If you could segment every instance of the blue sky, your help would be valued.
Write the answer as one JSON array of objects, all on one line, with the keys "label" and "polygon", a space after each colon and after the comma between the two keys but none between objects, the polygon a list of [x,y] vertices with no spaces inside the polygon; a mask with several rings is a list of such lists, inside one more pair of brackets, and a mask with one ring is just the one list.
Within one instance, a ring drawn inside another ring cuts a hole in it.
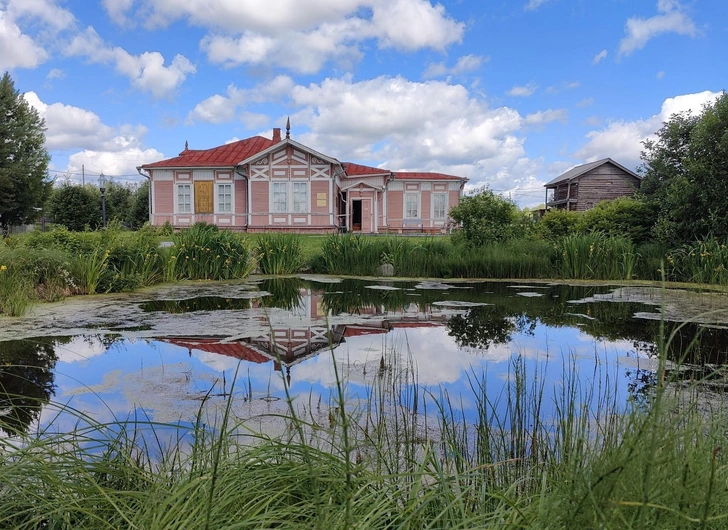
[{"label": "blue sky", "polygon": [[339,159],[400,170],[433,170],[469,177],[471,187],[486,185],[526,206],[543,202],[543,183],[575,165],[609,156],[631,169],[638,167],[641,144],[674,112],[699,109],[726,88],[728,77],[728,2],[717,0],[515,0],[509,1],[411,0],[0,0],[0,69],[10,71],[20,92],[45,116],[53,175],[80,180],[82,165],[89,181],[102,172],[121,181],[139,181],[135,166],[174,156],[189,142],[190,149],[204,149],[258,134],[268,136],[291,116],[292,138]]}]

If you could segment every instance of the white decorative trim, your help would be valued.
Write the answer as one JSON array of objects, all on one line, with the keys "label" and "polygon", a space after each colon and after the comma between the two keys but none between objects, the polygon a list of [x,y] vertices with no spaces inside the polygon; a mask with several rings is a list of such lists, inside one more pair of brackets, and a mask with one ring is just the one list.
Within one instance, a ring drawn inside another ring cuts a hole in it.
[{"label": "white decorative trim", "polygon": [[177,173],[176,171],[176,179],[180,179],[191,180],[192,178],[192,174],[190,171],[186,171],[182,172],[178,171]]},{"label": "white decorative trim", "polygon": [[267,157],[264,157],[254,162],[253,166],[254,165],[268,165],[269,163],[269,161]]},{"label": "white decorative trim", "polygon": [[432,184],[428,182],[423,182],[421,185],[420,189],[423,191],[430,191],[432,188]]},{"label": "white decorative trim", "polygon": [[174,172],[171,170],[152,170],[152,181],[174,181]]},{"label": "white decorative trim", "polygon": [[452,191],[459,191],[461,187],[461,183],[459,182],[450,182],[449,185],[449,190]]},{"label": "white decorative trim", "polygon": [[437,191],[447,191],[447,189],[448,187],[446,183],[435,183],[434,186],[434,190]]},{"label": "white decorative trim", "polygon": [[193,170],[193,181],[210,181],[214,180],[214,172],[211,170]]},{"label": "white decorative trim", "polygon": [[217,172],[216,177],[220,180],[230,180],[232,176],[232,172]]},{"label": "white decorative trim", "polygon": [[293,222],[296,223],[306,223],[307,219],[306,217],[293,217]]},{"label": "white decorative trim", "polygon": [[413,184],[407,183],[405,187],[406,191],[417,191],[420,189],[418,184]]},{"label": "white decorative trim", "polygon": [[[236,213],[235,208],[235,185],[231,182],[219,182],[215,183],[213,191],[214,197],[214,211],[216,214],[227,215],[232,215]],[[225,212],[220,211],[219,200],[219,188],[224,185],[230,186],[231,190],[231,211]]]},{"label": "white decorative trim", "polygon": [[284,223],[288,220],[287,219],[286,217],[274,217],[273,220],[274,222],[279,223]]},{"label": "white decorative trim", "polygon": [[387,185],[387,189],[391,191],[403,191],[404,189],[404,184],[401,182],[389,182]]},{"label": "white decorative trim", "polygon": [[312,156],[311,159],[311,164],[314,165],[324,165],[328,166],[327,162],[323,160],[314,156]]},{"label": "white decorative trim", "polygon": [[[188,182],[177,182],[173,187],[173,193],[174,209],[173,207],[174,214],[190,215],[194,213],[194,184],[190,181]],[[190,186],[190,204],[191,212],[180,212],[179,209],[178,195],[179,197],[178,186]]]}]

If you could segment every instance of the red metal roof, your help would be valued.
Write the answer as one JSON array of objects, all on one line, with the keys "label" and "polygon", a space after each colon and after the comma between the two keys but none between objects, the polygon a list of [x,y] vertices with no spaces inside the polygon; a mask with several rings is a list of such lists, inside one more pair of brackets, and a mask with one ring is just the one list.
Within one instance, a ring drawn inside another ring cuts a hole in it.
[{"label": "red metal roof", "polygon": [[233,167],[239,162],[256,154],[268,148],[277,143],[270,139],[259,136],[253,137],[205,150],[184,150],[179,156],[141,166],[144,169],[150,169],[168,167]]},{"label": "red metal roof", "polygon": [[348,176],[373,175],[379,175],[391,173],[391,171],[385,169],[368,166],[354,163],[347,162],[343,162],[342,164]]},{"label": "red metal roof", "polygon": [[168,339],[161,339],[173,344],[185,348],[223,355],[255,363],[263,364],[271,360],[252,349],[241,342],[236,342],[224,343],[217,339],[207,339],[203,338],[185,339],[170,338]]},{"label": "red metal roof", "polygon": [[467,181],[467,178],[444,174],[431,172],[394,172],[395,180],[448,180]]}]

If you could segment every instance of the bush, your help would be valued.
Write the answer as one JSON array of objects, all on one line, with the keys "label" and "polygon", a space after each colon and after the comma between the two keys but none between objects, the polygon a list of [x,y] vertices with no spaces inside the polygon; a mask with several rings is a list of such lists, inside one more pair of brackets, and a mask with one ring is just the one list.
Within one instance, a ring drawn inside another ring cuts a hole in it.
[{"label": "bush", "polygon": [[101,213],[100,194],[97,188],[89,185],[83,186],[67,184],[59,188],[54,189],[48,203],[48,211],[54,223],[62,225],[72,231],[84,231],[87,227],[94,229],[101,225]]},{"label": "bush", "polygon": [[495,194],[492,190],[484,189],[474,195],[463,198],[458,206],[450,210],[450,217],[462,227],[454,235],[456,242],[462,242],[471,246],[481,246],[492,243],[504,241],[518,237],[523,234],[523,227],[517,207],[510,201]]},{"label": "bush", "polygon": [[534,233],[539,237],[553,243],[560,241],[564,237],[576,233],[581,214],[577,212],[564,209],[551,209],[546,212],[536,223],[534,227]]},{"label": "bush", "polygon": [[625,197],[618,199],[603,201],[596,204],[594,208],[586,211],[578,218],[577,228],[581,233],[594,232],[601,232],[609,236],[626,238],[635,243],[645,242],[649,239],[652,228],[656,220],[656,212],[652,206],[641,200]]}]

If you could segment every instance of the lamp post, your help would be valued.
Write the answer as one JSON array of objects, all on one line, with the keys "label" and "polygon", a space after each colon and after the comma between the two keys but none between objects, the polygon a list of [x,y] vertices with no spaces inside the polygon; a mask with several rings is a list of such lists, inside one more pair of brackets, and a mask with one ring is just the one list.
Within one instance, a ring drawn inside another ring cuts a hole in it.
[{"label": "lamp post", "polygon": [[106,208],[105,201],[106,183],[106,179],[102,171],[99,177],[99,187],[101,195],[102,219],[103,228],[105,229],[107,224],[106,219]]}]

